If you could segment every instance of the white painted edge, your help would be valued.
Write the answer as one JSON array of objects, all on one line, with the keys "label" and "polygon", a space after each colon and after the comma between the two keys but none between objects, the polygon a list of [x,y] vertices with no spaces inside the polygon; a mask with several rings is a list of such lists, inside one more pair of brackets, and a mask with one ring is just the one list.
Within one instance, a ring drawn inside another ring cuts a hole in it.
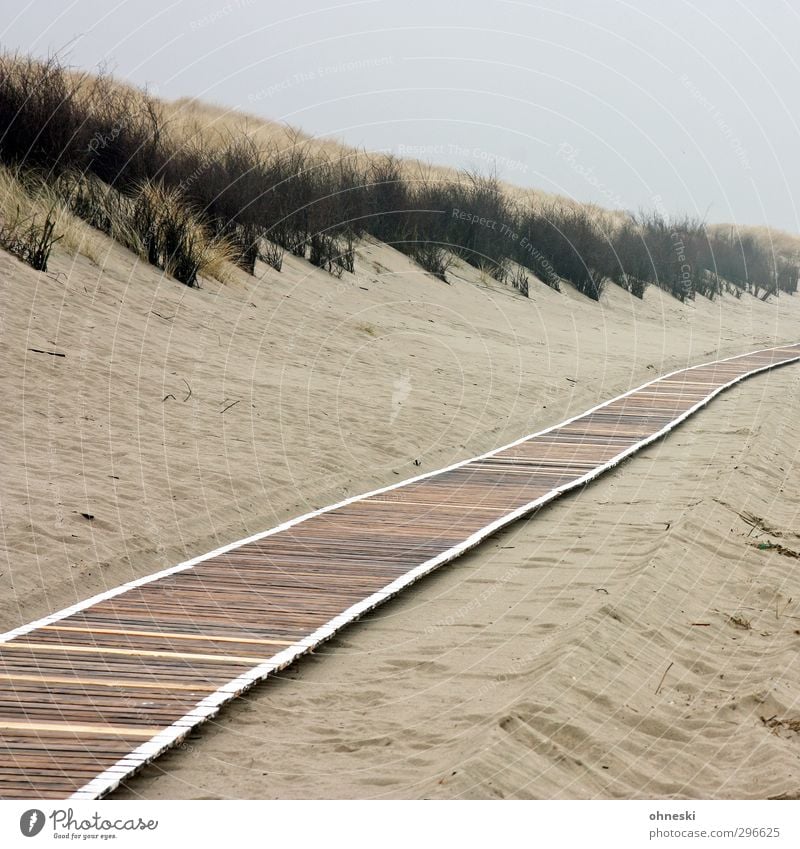
[{"label": "white painted edge", "polygon": [[[617,465],[632,454],[665,435],[723,391],[751,376],[800,360],[799,351],[797,356],[764,365],[741,374],[717,388],[662,428],[629,447],[605,463],[507,514],[482,528],[457,545],[424,562],[376,592],[353,605],[306,637],[234,679],[203,699],[188,713],[122,758],[71,795],[70,799],[97,799],[116,789],[123,780],[184,739],[191,730],[217,714],[221,706],[232,700],[330,638],[341,629],[440,566],[453,560],[502,528],[570,490],[576,489]],[[31,623],[0,635],[0,644],[134,588],[184,570],[213,557],[284,530],[306,520],[352,503],[426,479],[494,455],[529,440],[560,428],[656,383],[685,372],[746,357],[797,347],[799,342],[754,351],[677,370],[649,381],[562,422],[470,459],[375,490],[302,515],[270,529],[169,568],[127,583]]]}]

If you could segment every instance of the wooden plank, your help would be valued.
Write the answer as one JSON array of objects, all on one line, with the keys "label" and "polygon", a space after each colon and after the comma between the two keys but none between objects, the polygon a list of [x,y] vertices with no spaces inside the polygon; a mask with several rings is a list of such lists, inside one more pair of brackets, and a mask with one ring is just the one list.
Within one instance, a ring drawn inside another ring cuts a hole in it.
[{"label": "wooden plank", "polygon": [[[249,664],[260,659],[253,656],[226,656],[222,655],[182,653],[136,649],[123,649],[111,647],[103,647],[94,645],[34,643],[18,642],[9,642],[3,647],[14,649],[23,648],[41,651],[56,651],[70,653],[83,653],[138,656],[139,657],[168,658],[174,658],[211,661],[220,663]],[[260,658],[263,662],[266,658]]]},{"label": "wooden plank", "polygon": [[15,681],[37,683],[48,685],[55,684],[70,684],[95,687],[152,689],[188,691],[195,692],[212,692],[217,688],[209,685],[168,682],[139,681],[133,680],[89,678],[20,674],[6,674],[0,673],[0,681]]},{"label": "wooden plank", "polygon": [[281,645],[288,646],[292,644],[288,641],[219,636],[188,634],[182,634],[118,629],[88,628],[72,627],[51,625],[43,626],[42,630],[47,630],[86,633],[99,633],[160,638],[200,640],[212,640],[216,642],[224,642],[247,643],[263,645]]},{"label": "wooden plank", "polygon": [[0,718],[0,729],[32,733],[44,731],[85,735],[112,735],[128,737],[138,737],[151,738],[161,729],[157,727],[135,728],[104,725],[79,724],[48,722],[22,722],[5,720]]}]

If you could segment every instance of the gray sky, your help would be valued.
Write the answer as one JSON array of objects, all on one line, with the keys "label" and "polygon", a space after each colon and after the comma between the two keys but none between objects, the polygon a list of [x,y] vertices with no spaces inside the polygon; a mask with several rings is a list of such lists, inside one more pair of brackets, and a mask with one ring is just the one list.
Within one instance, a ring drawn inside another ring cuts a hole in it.
[{"label": "gray sky", "polygon": [[87,70],[109,61],[118,76],[151,87],[166,98],[190,95],[293,124],[317,135],[338,137],[349,143],[488,172],[494,163],[504,179],[612,207],[693,213],[712,221],[764,224],[799,231],[800,156],[800,6],[787,0],[742,3],[737,0],[660,1],[584,0],[562,3],[519,0],[296,0],[290,3],[259,0],[103,0],[3,0],[2,45],[40,56],[69,45],[69,62]]}]

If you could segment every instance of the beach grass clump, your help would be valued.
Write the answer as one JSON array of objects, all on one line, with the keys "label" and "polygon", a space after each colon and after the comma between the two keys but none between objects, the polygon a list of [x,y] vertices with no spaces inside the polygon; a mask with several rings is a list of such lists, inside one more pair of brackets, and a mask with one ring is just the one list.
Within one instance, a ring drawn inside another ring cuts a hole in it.
[{"label": "beach grass clump", "polygon": [[222,237],[213,235],[199,216],[195,214],[178,189],[166,187],[162,184],[147,182],[141,185],[133,201],[131,212],[131,222],[143,255],[149,263],[161,269],[188,286],[198,286],[198,275],[224,278],[224,265],[237,257],[237,249]]},{"label": "beach grass clump", "polygon": [[16,212],[0,221],[0,246],[36,270],[46,271],[49,257],[53,246],[59,238],[55,233],[55,217],[53,209],[48,210],[39,218],[35,213],[26,218],[19,207]]},{"label": "beach grass clump", "polygon": [[56,184],[56,189],[65,205],[86,223],[106,234],[151,264],[190,286],[196,286],[201,275],[225,281],[230,280],[229,263],[236,262],[239,256],[236,246],[222,235],[215,234],[208,224],[186,201],[179,189],[166,187],[161,183],[147,181],[124,194],[95,177],[68,172]]},{"label": "beach grass clump", "polygon": [[69,171],[62,174],[53,184],[54,190],[67,208],[80,220],[91,227],[105,234],[140,256],[144,256],[144,246],[134,220],[135,205],[132,198],[107,184],[95,176]]},{"label": "beach grass clump", "polygon": [[0,246],[37,270],[46,271],[52,249],[58,243],[71,254],[83,254],[96,262],[100,254],[100,246],[90,227],[73,214],[54,185],[37,173],[0,165]]}]

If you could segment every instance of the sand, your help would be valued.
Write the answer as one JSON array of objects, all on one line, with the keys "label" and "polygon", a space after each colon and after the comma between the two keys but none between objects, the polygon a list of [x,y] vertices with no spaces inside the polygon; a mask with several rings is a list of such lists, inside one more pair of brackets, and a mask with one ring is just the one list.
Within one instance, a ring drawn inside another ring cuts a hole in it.
[{"label": "sand", "polygon": [[[0,255],[4,455],[0,627],[8,628],[326,503],[463,459],[563,419],[659,374],[686,365],[800,338],[800,299],[785,297],[767,305],[748,296],[684,305],[651,288],[642,302],[611,286],[600,304],[534,283],[528,300],[462,266],[450,286],[433,280],[391,249],[371,242],[362,247],[356,273],[338,281],[290,256],[282,273],[189,291],[108,242],[102,272],[88,260],[56,253],[47,276]],[[274,681],[259,688],[117,794],[149,798],[342,796],[725,797],[773,795],[800,790],[795,733],[759,720],[797,718],[796,656],[800,616],[797,560],[752,545],[767,538],[800,550],[797,479],[799,369],[791,366],[739,386],[667,439],[589,488],[522,522],[421,584]],[[761,516],[761,531],[745,523]]]}]

